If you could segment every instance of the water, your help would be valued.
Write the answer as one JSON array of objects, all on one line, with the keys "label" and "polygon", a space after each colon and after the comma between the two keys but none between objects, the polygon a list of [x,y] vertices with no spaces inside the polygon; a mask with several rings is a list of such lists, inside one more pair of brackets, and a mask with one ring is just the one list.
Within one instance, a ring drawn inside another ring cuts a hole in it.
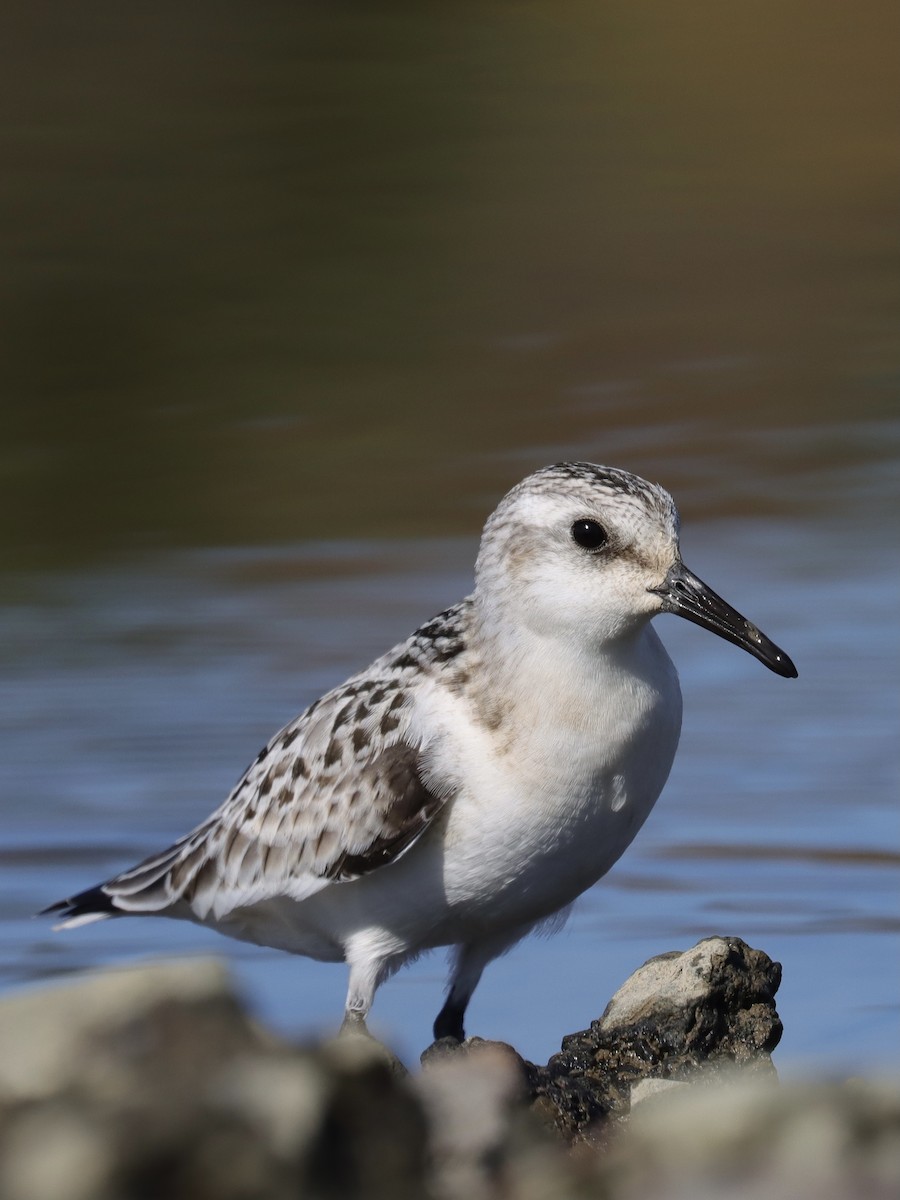
[{"label": "water", "polygon": [[[470,1027],[485,1036],[506,1037],[534,1058],[546,1058],[566,1032],[597,1016],[615,985],[644,958],[715,932],[736,933],[785,963],[779,1006],[786,1026],[784,1062],[840,1069],[885,1066],[885,1043],[898,1018],[895,966],[900,942],[896,903],[900,858],[892,778],[895,760],[892,645],[894,601],[891,576],[874,540],[853,539],[853,520],[779,523],[744,519],[693,525],[684,537],[693,566],[790,649],[802,672],[797,682],[781,682],[737,650],[675,618],[658,622],[682,672],[686,729],[672,778],[648,825],[620,865],[581,901],[566,931],[552,940],[531,939],[488,971],[471,1008]],[[281,549],[183,552],[109,569],[48,577],[27,605],[5,609],[2,709],[7,716],[1,781],[4,800],[1,979],[8,985],[151,953],[228,953],[255,1006],[285,1030],[304,1033],[332,1026],[342,1005],[343,970],[223,941],[201,930],[159,921],[106,924],[59,936],[30,918],[39,907],[139,859],[197,821],[220,799],[271,732],[317,695],[469,587],[475,543],[469,538],[415,541],[315,543]],[[382,989],[374,1015],[379,1028],[409,1054],[424,1045],[440,999],[443,965],[437,954],[406,971]]]},{"label": "water", "polygon": [[[327,6],[157,6],[137,24],[120,8],[47,32],[33,6],[13,15],[0,55],[9,88],[0,296],[0,986],[10,987],[149,954],[227,953],[255,1009],[294,1034],[333,1027],[343,1003],[344,970],[247,947],[174,922],[113,922],[55,936],[32,912],[127,865],[186,830],[219,802],[268,736],[307,703],[469,589],[479,526],[504,490],[532,468],[568,456],[621,465],[667,484],[681,504],[686,562],[790,653],[801,678],[782,682],[736,649],[673,617],[657,622],[683,677],[686,728],[669,785],[638,841],[553,940],[530,940],[489,968],[471,1006],[471,1030],[508,1039],[537,1060],[600,1012],[613,989],[648,956],[718,932],[738,934],[784,963],[782,1070],[839,1072],[900,1067],[900,824],[896,811],[896,519],[900,460],[896,64],[898,9],[873,2],[866,22],[837,2],[818,6],[813,55],[804,5],[764,3],[738,15],[714,4],[599,6],[567,1],[404,11],[378,3],[359,16]],[[427,1042],[445,971],[438,954],[403,972],[379,993],[374,1022],[410,1058]]]}]

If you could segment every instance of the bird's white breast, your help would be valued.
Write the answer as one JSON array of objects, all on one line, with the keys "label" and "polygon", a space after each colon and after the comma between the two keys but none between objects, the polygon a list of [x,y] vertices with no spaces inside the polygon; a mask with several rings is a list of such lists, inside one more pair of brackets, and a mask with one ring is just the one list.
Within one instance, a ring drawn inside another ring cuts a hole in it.
[{"label": "bird's white breast", "polygon": [[586,664],[536,662],[520,698],[509,697],[508,719],[489,729],[478,717],[466,695],[437,688],[421,700],[427,727],[438,732],[428,750],[436,780],[454,782],[458,790],[441,834],[442,874],[448,910],[452,915],[515,922],[535,921],[566,905],[600,878],[624,851],[648,815],[668,776],[680,732],[681,702],[676,673],[655,633],[648,626],[622,662],[606,655]]}]

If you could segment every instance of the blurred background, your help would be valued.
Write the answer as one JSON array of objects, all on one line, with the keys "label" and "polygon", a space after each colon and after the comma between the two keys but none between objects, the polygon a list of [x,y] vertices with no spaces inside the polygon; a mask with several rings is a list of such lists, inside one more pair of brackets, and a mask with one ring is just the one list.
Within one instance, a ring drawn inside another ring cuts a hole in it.
[{"label": "blurred background", "polygon": [[[686,705],[682,747],[666,792],[634,846],[552,941],[529,940],[489,969],[470,1009],[470,1029],[545,1060],[565,1032],[586,1026],[626,975],[648,957],[714,933],[737,934],[784,963],[782,1072],[840,1072],[900,1066],[900,822],[897,817],[897,485],[900,454],[900,8],[893,2],[516,2],[436,4],[216,2],[10,4],[5,8],[0,67],[0,986],[7,989],[93,965],[159,954],[227,954],[258,1012],[298,1036],[336,1027],[343,1001],[345,970],[227,941],[173,921],[115,922],[55,936],[33,911],[125,867],[184,832],[217,805],[268,736],[318,695],[470,589],[479,526],[505,490],[534,467],[573,456],[628,468],[666,484],[681,505],[686,562],[796,658],[801,679],[783,682],[736,649],[672,617],[657,624],[680,668]],[[404,971],[380,992],[372,1024],[410,1058],[427,1044],[445,970],[437,954]]]}]

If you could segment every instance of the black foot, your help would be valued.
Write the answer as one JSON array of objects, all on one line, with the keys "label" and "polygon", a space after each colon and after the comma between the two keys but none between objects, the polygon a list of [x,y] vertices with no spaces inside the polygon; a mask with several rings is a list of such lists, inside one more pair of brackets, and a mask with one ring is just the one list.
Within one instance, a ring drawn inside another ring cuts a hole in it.
[{"label": "black foot", "polygon": [[454,1004],[448,999],[434,1022],[433,1035],[436,1042],[444,1038],[450,1038],[461,1043],[465,1038],[463,1020],[465,1012],[465,1005]]}]

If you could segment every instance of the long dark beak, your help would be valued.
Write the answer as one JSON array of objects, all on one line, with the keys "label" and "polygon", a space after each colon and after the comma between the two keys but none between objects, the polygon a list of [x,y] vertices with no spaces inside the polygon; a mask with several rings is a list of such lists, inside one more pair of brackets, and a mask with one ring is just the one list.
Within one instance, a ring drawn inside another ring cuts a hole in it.
[{"label": "long dark beak", "polygon": [[711,631],[749,652],[775,673],[786,678],[797,678],[797,668],[786,654],[679,561],[672,567],[661,587],[649,589],[662,598],[663,611],[679,615]]}]

